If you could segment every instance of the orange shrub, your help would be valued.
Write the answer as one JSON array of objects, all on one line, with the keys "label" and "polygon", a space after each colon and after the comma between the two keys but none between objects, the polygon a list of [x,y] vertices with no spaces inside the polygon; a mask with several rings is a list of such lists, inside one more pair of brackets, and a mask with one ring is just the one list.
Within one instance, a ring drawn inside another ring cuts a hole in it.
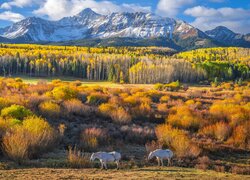
[{"label": "orange shrub", "polygon": [[223,83],[219,86],[222,88],[228,90],[233,90],[234,88],[234,87],[233,83]]},{"label": "orange shrub", "polygon": [[88,115],[90,112],[90,108],[83,104],[80,100],[76,99],[72,99],[70,100],[64,101],[62,105],[63,105],[65,111],[63,112],[67,115],[75,114],[76,115]]},{"label": "orange shrub", "polygon": [[163,103],[167,103],[170,99],[171,98],[167,95],[164,95],[166,96],[162,96],[160,99],[160,102]]},{"label": "orange shrub", "polygon": [[151,104],[143,103],[133,109],[133,114],[137,117],[145,117],[149,118],[153,111],[150,105]]},{"label": "orange shrub", "polygon": [[178,128],[174,128],[170,125],[164,124],[156,127],[156,135],[158,139],[159,142],[164,144],[168,146],[170,149],[174,150],[175,154],[180,157],[197,157],[200,153],[201,152],[198,146],[197,146],[193,143],[190,140],[185,132],[185,131],[177,129]]},{"label": "orange shrub", "polygon": [[216,124],[205,127],[202,129],[201,129],[199,133],[202,134],[215,138],[218,140],[222,141],[226,140],[229,136],[231,132],[231,128],[227,123],[223,122],[220,122],[216,123]]},{"label": "orange shrub", "polygon": [[140,102],[140,98],[138,97],[133,96],[129,96],[127,97],[126,97],[123,99],[124,103],[130,106],[135,106],[139,104]]},{"label": "orange shrub", "polygon": [[157,104],[157,109],[160,113],[164,113],[164,114],[168,112],[168,105],[165,103],[159,103],[161,104]]},{"label": "orange shrub", "polygon": [[202,121],[198,114],[192,111],[189,107],[185,106],[182,106],[174,108],[176,111],[176,113],[172,114],[170,114],[166,120],[167,122],[173,126],[181,128],[190,129],[198,129],[200,126],[202,122]]},{"label": "orange shrub", "polygon": [[118,108],[116,105],[109,103],[104,103],[106,104],[101,104],[98,109],[99,109],[99,112],[103,115],[107,117],[111,115],[113,112],[114,111]]},{"label": "orange shrub", "polygon": [[250,149],[250,122],[248,122],[242,125],[240,125],[234,128],[232,136],[229,138],[228,142],[229,144],[233,144],[235,147],[246,148]]},{"label": "orange shrub", "polygon": [[250,111],[246,108],[248,107],[246,106],[235,104],[230,101],[223,101],[215,103],[210,107],[210,113],[218,119],[224,119],[230,121],[231,126],[235,126],[249,119],[250,115],[249,114]]},{"label": "orange shrub", "polygon": [[130,123],[132,121],[132,117],[131,116],[124,108],[120,107],[119,108],[112,112],[111,115],[112,120],[117,123],[124,124]]}]

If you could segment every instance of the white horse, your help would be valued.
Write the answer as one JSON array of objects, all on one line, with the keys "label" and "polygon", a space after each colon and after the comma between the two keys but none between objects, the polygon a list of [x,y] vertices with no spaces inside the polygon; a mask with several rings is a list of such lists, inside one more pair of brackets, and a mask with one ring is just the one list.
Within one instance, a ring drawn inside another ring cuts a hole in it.
[{"label": "white horse", "polygon": [[117,166],[117,169],[119,169],[119,163],[121,159],[121,154],[117,152],[113,151],[115,152],[108,152],[110,153],[105,152],[101,152],[93,153],[91,156],[90,161],[95,161],[93,160],[98,159],[101,163],[101,169],[105,168],[106,170],[107,168],[107,162],[116,162]]},{"label": "white horse", "polygon": [[172,151],[168,149],[165,150],[159,149],[156,150],[151,152],[150,153],[148,157],[149,160],[155,157],[156,157],[159,167],[162,163],[162,166],[164,166],[163,161],[165,159],[169,160],[168,161],[168,166],[172,165],[171,164],[171,160],[173,156],[174,155]]}]

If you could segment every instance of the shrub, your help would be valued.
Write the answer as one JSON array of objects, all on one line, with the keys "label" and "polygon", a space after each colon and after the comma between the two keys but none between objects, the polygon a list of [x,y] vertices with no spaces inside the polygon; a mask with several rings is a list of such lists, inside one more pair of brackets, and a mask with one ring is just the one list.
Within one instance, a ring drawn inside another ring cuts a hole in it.
[{"label": "shrub", "polygon": [[193,129],[196,130],[200,127],[201,123],[201,119],[198,114],[191,110],[189,107],[185,106],[175,107],[176,113],[172,114],[169,115],[166,121],[173,126],[181,128],[189,129]]},{"label": "shrub", "polygon": [[108,101],[108,96],[102,93],[98,92],[93,92],[95,93],[91,93],[88,97],[87,95],[87,103],[91,104],[92,105],[99,105],[105,103],[109,102]]},{"label": "shrub", "polygon": [[1,114],[1,116],[5,118],[8,117],[9,117],[22,120],[23,119],[28,116],[32,115],[32,112],[24,107],[19,105],[12,105],[12,106],[2,109]]},{"label": "shrub", "polygon": [[226,140],[229,136],[231,132],[231,128],[227,123],[223,122],[220,122],[216,123],[216,124],[205,127],[204,128],[200,130],[200,134],[203,134],[217,139],[218,140],[222,141]]},{"label": "shrub", "polygon": [[63,112],[67,115],[75,114],[78,115],[85,115],[90,113],[88,109],[80,100],[76,99],[70,99],[72,100],[68,100],[63,102],[63,106],[65,111]]},{"label": "shrub", "polygon": [[151,141],[155,139],[155,135],[154,130],[152,127],[148,126],[143,126],[132,124],[134,125],[125,125],[121,126],[121,130],[122,134],[125,139],[126,142],[136,144],[143,145],[149,141]]},{"label": "shrub", "polygon": [[197,157],[200,153],[201,152],[198,146],[197,146],[193,143],[190,140],[185,132],[185,131],[175,128],[174,128],[170,125],[165,124],[161,125],[158,125],[156,128],[156,135],[160,143],[164,144],[171,149],[173,149],[176,155],[180,157]]},{"label": "shrub", "polygon": [[103,115],[107,117],[109,117],[113,112],[114,111],[118,108],[116,105],[109,103],[104,103],[106,104],[101,104],[98,109],[99,109],[99,112]]},{"label": "shrub", "polygon": [[160,99],[160,102],[163,103],[167,103],[170,99],[171,98],[167,95],[164,95],[166,96],[162,96]]},{"label": "shrub", "polygon": [[195,167],[199,169],[206,170],[208,169],[211,163],[210,159],[208,158],[210,157],[204,156],[200,157],[199,157],[197,161],[199,161],[196,163],[198,163]]},{"label": "shrub", "polygon": [[1,139],[8,129],[12,128],[18,125],[21,125],[22,123],[21,121],[16,119],[10,118],[5,119],[1,118],[0,119],[0,141]]},{"label": "shrub", "polygon": [[38,109],[38,107],[42,102],[46,101],[49,101],[50,99],[50,98],[44,95],[39,95],[35,93],[31,94],[28,98],[28,105],[29,109],[31,109],[35,111],[39,110]]},{"label": "shrub", "polygon": [[124,124],[130,123],[132,119],[131,116],[124,108],[120,107],[117,110],[112,112],[111,115],[112,120],[117,123]]},{"label": "shrub", "polygon": [[154,90],[148,90],[150,91],[146,92],[146,95],[151,98],[152,101],[156,103],[159,102],[160,98],[162,97],[162,93],[158,91]]},{"label": "shrub", "polygon": [[147,142],[145,145],[146,151],[148,154],[153,151],[157,149],[162,149],[162,144],[158,143],[160,142],[154,141],[150,141],[152,142]]},{"label": "shrub", "polygon": [[77,97],[77,91],[74,89],[70,87],[66,86],[61,86],[54,88],[52,92],[53,97],[57,100],[67,100],[72,99]]},{"label": "shrub", "polygon": [[231,137],[228,139],[228,143],[234,145],[236,147],[242,148],[246,148],[250,149],[250,122],[248,122],[244,124],[238,126],[233,129],[233,133]]},{"label": "shrub", "polygon": [[130,106],[135,106],[139,104],[140,102],[140,98],[135,96],[130,96],[126,97],[123,99],[124,103]]},{"label": "shrub", "polygon": [[28,151],[29,149],[30,144],[29,140],[32,140],[27,138],[29,138],[29,134],[26,130],[21,127],[18,127],[8,132],[3,138],[3,149],[4,151],[10,159],[14,160],[20,163],[24,160],[27,160],[29,155]]},{"label": "shrub", "polygon": [[164,88],[169,91],[178,91],[181,87],[180,83],[181,82],[178,81],[174,82],[167,84],[164,85]]},{"label": "shrub", "polygon": [[201,98],[203,93],[203,91],[199,90],[195,90],[197,89],[193,90],[188,90],[187,95],[189,98]]},{"label": "shrub", "polygon": [[46,102],[42,102],[39,106],[39,109],[40,113],[46,117],[59,117],[60,113],[60,106],[58,104],[51,101],[44,101]]},{"label": "shrub", "polygon": [[165,103],[159,103],[161,104],[157,104],[157,110],[161,113],[166,114],[168,111],[168,105]]},{"label": "shrub", "polygon": [[230,102],[225,101],[222,101],[215,103],[211,106],[209,111],[215,118],[219,119],[223,119],[229,121],[232,126],[235,126],[244,122],[248,120],[250,116],[246,106],[235,104],[230,101]]},{"label": "shrub", "polygon": [[232,165],[230,172],[234,174],[250,175],[248,174],[250,174],[250,170],[249,166],[240,166],[234,165],[233,167]]},{"label": "shrub", "polygon": [[163,90],[164,86],[164,84],[158,83],[154,85],[154,89],[159,90]]},{"label": "shrub", "polygon": [[89,161],[89,157],[83,155],[80,150],[78,150],[75,146],[74,148],[70,147],[69,147],[67,159],[68,159],[68,164],[69,162],[70,167],[75,168],[90,168],[91,166],[91,162]]},{"label": "shrub", "polygon": [[149,118],[152,112],[153,112],[151,107],[150,104],[146,103],[143,103],[133,109],[133,114],[138,118],[145,118],[143,117]]},{"label": "shrub", "polygon": [[82,131],[81,136],[81,146],[83,149],[92,151],[99,147],[100,144],[105,144],[105,142],[108,138],[106,129],[96,128],[86,128],[86,129]]},{"label": "shrub", "polygon": [[45,120],[34,116],[35,117],[28,117],[23,121],[23,125],[21,126],[17,126],[14,128],[9,129],[8,132],[4,135],[3,140],[3,149],[6,154],[12,159],[18,162],[21,162],[26,159],[36,157],[52,148],[53,147],[56,140],[55,132]]},{"label": "shrub", "polygon": [[40,95],[41,95],[49,91],[52,91],[53,89],[53,85],[45,83],[39,82],[38,81],[37,85],[31,85],[27,88],[28,92],[33,93],[35,92],[39,94]]},{"label": "shrub", "polygon": [[10,102],[5,98],[0,97],[0,111],[4,108],[8,107],[9,105],[10,107]]}]

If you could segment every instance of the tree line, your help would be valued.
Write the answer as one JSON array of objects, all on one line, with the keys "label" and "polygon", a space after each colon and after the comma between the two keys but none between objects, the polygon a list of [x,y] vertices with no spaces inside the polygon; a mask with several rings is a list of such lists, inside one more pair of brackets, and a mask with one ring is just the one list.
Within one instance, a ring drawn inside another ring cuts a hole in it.
[{"label": "tree line", "polygon": [[106,47],[100,48],[67,47],[57,46],[23,45],[0,45],[0,76],[7,76],[20,75],[41,77],[68,76],[76,77],[91,80],[104,80],[123,83],[140,83],[144,84],[151,83],[167,83],[178,80],[181,82],[197,82],[205,80],[212,80],[215,78],[222,80],[231,80],[239,78],[246,79],[250,77],[250,53],[249,49],[239,48],[216,48],[204,49],[180,53],[172,56],[168,56],[162,53],[167,51],[167,49],[158,48],[110,48]]}]

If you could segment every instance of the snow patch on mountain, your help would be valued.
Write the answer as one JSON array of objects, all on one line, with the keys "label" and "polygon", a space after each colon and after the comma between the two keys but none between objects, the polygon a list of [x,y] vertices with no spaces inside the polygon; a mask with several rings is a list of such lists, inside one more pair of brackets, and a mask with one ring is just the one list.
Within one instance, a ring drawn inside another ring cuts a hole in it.
[{"label": "snow patch on mountain", "polygon": [[175,19],[168,18],[164,18],[151,13],[144,13],[140,12],[132,13],[113,13],[109,15],[102,15],[98,14],[90,9],[86,9],[76,15],[71,17],[66,17],[58,21],[48,21],[38,18],[28,18],[16,23],[2,31],[0,31],[0,35],[9,39],[13,39],[25,36],[26,38],[30,38],[31,40],[36,42],[43,41],[50,41],[50,42],[74,40],[88,38],[104,38],[119,37],[142,38],[162,37],[166,37],[169,31],[169,27],[175,27],[176,23]]}]

